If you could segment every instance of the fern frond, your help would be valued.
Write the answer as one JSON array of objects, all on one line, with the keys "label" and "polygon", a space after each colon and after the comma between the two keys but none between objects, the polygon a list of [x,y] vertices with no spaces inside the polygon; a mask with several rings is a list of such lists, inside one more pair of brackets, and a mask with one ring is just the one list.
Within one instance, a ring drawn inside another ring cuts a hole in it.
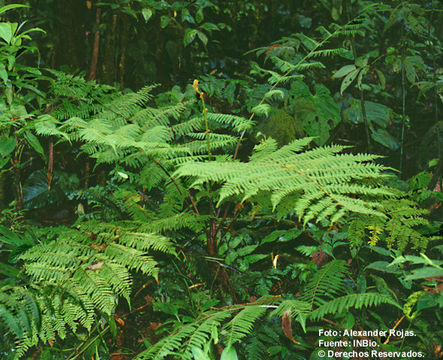
[{"label": "fern frond", "polygon": [[345,261],[339,260],[333,260],[325,265],[319,270],[314,275],[303,290],[303,295],[299,298],[303,301],[309,304],[311,311],[336,295],[344,291],[345,287],[343,279],[348,274],[348,270]]},{"label": "fern frond", "polygon": [[[377,245],[378,241],[385,241],[388,247],[395,247],[402,251],[410,244],[415,249],[422,249],[426,247],[428,243],[432,238],[424,235],[418,228],[429,226],[429,222],[425,217],[428,212],[428,209],[422,209],[413,201],[404,196],[401,198],[395,198],[383,200],[382,204],[386,217],[382,218],[376,218],[362,214],[353,216],[349,226],[348,235],[351,242],[354,246],[361,246],[365,240],[372,246]],[[379,229],[379,234],[370,241],[366,230]]]},{"label": "fern frond", "polygon": [[311,308],[309,303],[305,301],[295,300],[283,300],[275,310],[270,313],[270,316],[275,316],[282,317],[285,312],[290,311],[292,317],[296,319],[300,324],[306,332],[306,321],[310,314]]},{"label": "fern frond", "polygon": [[[7,313],[8,323],[13,324],[11,316],[15,313],[20,321],[20,329],[24,329],[17,333],[23,348],[37,343],[38,339],[45,341],[56,337],[65,338],[69,327],[74,331],[80,326],[89,331],[98,314],[112,316],[118,303],[119,298],[123,297],[129,304],[132,284],[131,270],[139,271],[149,276],[157,277],[158,271],[157,263],[152,256],[155,251],[175,255],[175,251],[169,240],[162,236],[141,232],[134,223],[110,224],[99,222],[83,223],[78,229],[52,230],[59,238],[33,246],[20,257],[24,262],[25,274],[30,276],[34,284],[45,290],[37,293],[36,304],[33,304],[31,296],[22,291],[15,294],[24,294],[21,298],[21,310]],[[25,316],[28,312],[34,318],[41,307],[41,327],[39,331],[39,317],[31,321]],[[3,299],[0,295],[0,307]]]},{"label": "fern frond", "polygon": [[372,187],[364,184],[363,180],[378,180],[383,178],[382,172],[385,168],[372,162],[377,156],[360,154],[356,155],[346,154],[339,154],[343,147],[337,146],[322,147],[298,153],[312,139],[308,138],[297,140],[273,152],[276,145],[274,140],[267,140],[256,148],[248,163],[242,163],[230,161],[213,163],[186,163],[180,166],[174,175],[180,177],[189,176],[195,179],[194,186],[207,182],[222,183],[219,204],[228,197],[240,195],[244,201],[264,192],[269,192],[274,210],[288,196],[296,193],[293,209],[297,210],[297,214],[306,222],[317,217],[324,218],[328,217],[337,221],[347,213],[354,212],[376,216],[385,217],[379,200],[392,194],[389,190],[378,187]]},{"label": "fern frond", "polygon": [[205,316],[203,320],[198,322],[198,326],[196,326],[193,332],[189,337],[181,353],[184,359],[193,359],[192,354],[192,348],[201,348],[208,342],[211,337],[214,330],[215,329],[220,326],[221,323],[231,315],[229,312],[217,312],[211,316]]},{"label": "fern frond", "polygon": [[311,313],[310,316],[311,319],[316,320],[320,319],[328,314],[341,314],[346,311],[352,308],[360,309],[364,307],[372,307],[376,306],[380,304],[389,304],[395,306],[400,309],[403,308],[394,300],[391,297],[384,294],[374,293],[363,293],[361,294],[351,294],[339,297],[324,304],[320,306]]},{"label": "fern frond", "polygon": [[151,359],[160,360],[165,358],[169,355],[173,355],[177,353],[177,350],[181,348],[183,340],[192,335],[195,331],[197,324],[191,323],[181,328],[175,333],[163,338],[150,348],[137,356],[137,360],[147,360]]},{"label": "fern frond", "polygon": [[227,334],[225,337],[225,342],[230,346],[246,336],[251,333],[253,327],[256,320],[263,316],[266,311],[266,307],[254,306],[247,306],[232,318],[232,319],[225,327]]}]

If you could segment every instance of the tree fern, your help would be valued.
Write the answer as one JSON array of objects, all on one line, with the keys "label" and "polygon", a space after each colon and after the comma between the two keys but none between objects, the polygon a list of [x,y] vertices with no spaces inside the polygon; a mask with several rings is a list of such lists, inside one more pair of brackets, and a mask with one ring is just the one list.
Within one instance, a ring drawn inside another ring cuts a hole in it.
[{"label": "tree fern", "polygon": [[232,196],[240,196],[242,200],[251,199],[262,193],[269,193],[273,209],[277,209],[286,197],[292,201],[292,208],[305,223],[313,219],[320,220],[330,218],[334,223],[351,211],[374,216],[384,217],[380,201],[384,197],[392,194],[389,190],[368,185],[368,181],[379,180],[383,178],[382,172],[385,168],[372,162],[378,156],[361,154],[353,155],[339,153],[346,147],[340,146],[321,147],[301,152],[312,140],[312,138],[298,139],[277,150],[276,140],[270,139],[257,146],[248,163],[229,161],[213,163],[186,163],[181,166],[174,175],[179,177],[190,176],[195,179],[194,187],[206,182],[222,183],[219,203]]},{"label": "tree fern", "polygon": [[152,257],[153,252],[161,252],[174,255],[174,249],[168,239],[161,236],[142,232],[133,224],[86,223],[78,229],[55,229],[50,232],[51,236],[56,235],[56,240],[44,241],[25,252],[21,257],[24,262],[24,272],[37,287],[32,293],[24,287],[15,289],[9,293],[5,287],[0,297],[0,317],[17,340],[18,354],[22,354],[28,347],[34,345],[40,340],[44,342],[55,337],[65,338],[71,329],[74,333],[80,327],[90,330],[98,314],[110,318],[114,312],[120,297],[130,303],[132,280],[131,270],[138,271],[148,276],[157,276],[158,272],[157,262]]},{"label": "tree fern", "polygon": [[248,359],[253,359],[262,360],[269,359],[269,358],[266,354],[267,347],[260,337],[256,336],[258,337],[252,337],[248,342],[246,346],[246,350],[248,355]]},{"label": "tree fern", "polygon": [[[172,104],[160,107],[153,107],[148,105],[152,97],[153,86],[143,88],[139,92],[110,97],[108,102],[96,98],[101,104],[101,111],[84,112],[62,120],[57,116],[46,114],[40,117],[35,126],[38,133],[42,135],[52,135],[72,141],[81,141],[85,144],[81,148],[101,162],[114,163],[122,163],[131,166],[141,167],[154,158],[164,164],[166,168],[174,165],[174,159],[185,156],[204,154],[207,150],[206,139],[209,135],[211,151],[215,153],[217,149],[232,148],[238,140],[236,136],[216,132],[228,128],[238,133],[252,127],[253,122],[239,116],[220,114],[207,114],[211,132],[207,135],[202,115],[196,115],[186,121],[177,122],[184,112],[189,109],[193,102]],[[83,82],[86,89],[82,92],[73,90],[77,97],[87,96],[87,89],[93,86],[87,82]],[[177,141],[179,137],[185,137],[187,142]],[[64,90],[69,94],[68,89]]]},{"label": "tree fern", "polygon": [[224,320],[231,316],[229,312],[217,312],[212,316],[204,318],[201,322],[198,322],[198,325],[193,333],[186,342],[181,352],[184,359],[193,359],[190,357],[193,348],[202,348],[209,341],[210,341],[214,333],[218,331],[217,329]]}]

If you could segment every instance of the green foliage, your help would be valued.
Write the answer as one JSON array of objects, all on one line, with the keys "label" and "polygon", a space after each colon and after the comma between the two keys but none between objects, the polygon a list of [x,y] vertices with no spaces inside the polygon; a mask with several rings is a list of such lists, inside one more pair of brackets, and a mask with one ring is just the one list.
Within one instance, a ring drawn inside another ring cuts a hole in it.
[{"label": "green foliage", "polygon": [[[167,337],[161,340],[152,347],[139,355],[136,359],[162,359],[170,355],[187,359],[192,359],[192,348],[201,348],[206,342],[211,341],[218,342],[219,333],[228,348],[250,333],[253,325],[256,320],[264,315],[266,311],[266,298],[258,303],[264,303],[262,307],[254,305],[249,305],[245,306],[237,305],[218,310],[214,310],[203,313],[200,317],[190,324],[186,325]],[[230,320],[224,324],[221,330],[217,329],[223,322],[230,318]]]},{"label": "green foliage", "polygon": [[[327,314],[339,315],[347,312],[352,308],[374,307],[380,304],[388,304],[399,307],[396,301],[389,296],[377,293],[352,294],[336,297],[345,291],[344,277],[349,274],[347,267],[343,261],[332,261],[316,273],[303,289],[303,296],[298,300],[280,300],[275,297],[265,297],[251,304],[228,306],[220,309],[204,312],[194,321],[181,327],[139,355],[136,359],[163,359],[170,355],[177,357],[192,359],[192,347],[202,348],[205,343],[210,342],[218,343],[220,333],[220,340],[227,349],[238,347],[244,337],[253,333],[259,333],[261,329],[253,329],[259,319],[263,317],[267,310],[272,309],[269,315],[270,319],[274,317],[294,317],[306,332],[306,319],[315,321]],[[247,347],[249,355],[256,354],[257,358],[265,358],[266,349],[252,340]],[[260,326],[268,327],[269,323],[265,323]]]},{"label": "green foliage", "polygon": [[[311,137],[294,141],[278,150],[274,139],[267,140],[257,146],[248,163],[242,163],[230,161],[211,163],[186,163],[175,172],[178,177],[191,176],[195,178],[194,186],[198,186],[206,182],[222,183],[219,203],[231,196],[241,196],[242,202],[247,199],[260,200],[265,194],[269,197],[273,208],[282,216],[293,210],[306,223],[313,219],[322,220],[330,217],[332,222],[337,222],[349,212],[353,212],[384,217],[379,200],[371,200],[392,194],[388,189],[370,187],[365,181],[382,179],[383,166],[369,162],[378,157],[371,155],[363,155],[339,154],[345,148],[341,146],[321,147],[301,152],[313,139]],[[351,193],[360,197],[350,196]]]},{"label": "green foliage", "polygon": [[[36,32],[44,32],[39,28],[32,28],[25,30],[22,29],[25,23],[21,23],[4,21],[0,23],[0,75],[1,83],[0,88],[3,92],[7,103],[10,105],[14,102],[16,96],[20,93],[31,92],[39,96],[44,97],[43,93],[37,88],[38,80],[44,79],[39,69],[35,67],[27,66],[20,61],[27,53],[31,53],[38,52],[37,47],[28,44],[31,39],[30,34]],[[18,4],[11,4],[0,8],[0,15],[10,10],[26,6]],[[32,98],[28,97],[28,101]]]},{"label": "green foliage", "polygon": [[[439,243],[441,203],[440,68],[441,49],[440,14],[436,0],[425,4],[329,0],[303,4],[244,1],[111,1],[81,3],[26,0],[32,7],[23,15],[49,29],[46,39],[10,11],[0,24],[0,87],[6,92],[0,110],[0,206],[9,205],[0,216],[0,331],[6,335],[0,345],[0,356],[60,359],[122,358],[211,360],[262,359],[285,360],[315,358],[319,328],[373,329],[412,328],[417,335],[404,341],[392,336],[378,346],[391,350],[419,349],[427,357],[440,355],[435,350],[441,342],[441,247]],[[40,70],[36,43],[49,70]],[[399,164],[400,175],[396,178],[387,173]],[[1,15],[21,6],[11,5],[0,9]],[[159,78],[167,86],[144,85]],[[55,69],[80,69],[74,75]],[[271,45],[240,54],[274,40]],[[417,174],[407,182],[401,179]]]},{"label": "green foliage", "polygon": [[338,107],[331,96],[329,90],[324,86],[320,84],[316,84],[315,89],[315,95],[312,95],[307,85],[303,81],[299,81],[292,84],[289,92],[290,102],[290,112],[295,114],[296,121],[301,123],[307,135],[315,137],[314,141],[318,145],[324,145],[330,137],[330,131],[337,126],[340,121],[340,112]]},{"label": "green foliage", "polygon": [[424,217],[429,211],[419,208],[416,203],[406,198],[394,198],[381,202],[387,217],[383,218],[376,218],[363,215],[354,217],[349,227],[348,235],[351,243],[360,247],[365,239],[369,239],[368,242],[371,246],[375,246],[382,238],[386,243],[389,248],[395,246],[401,250],[405,250],[408,245],[412,245],[416,249],[425,249],[430,238],[419,232],[420,227],[426,227],[430,225],[428,220]]},{"label": "green foliage", "polygon": [[0,328],[3,328],[3,333],[6,337],[10,334],[16,338],[21,340],[31,338],[35,332],[39,332],[41,325],[41,310],[36,298],[35,289],[17,286],[2,286],[0,296]]},{"label": "green foliage", "polygon": [[[34,291],[34,296],[27,295],[26,288],[16,290],[11,296],[6,293],[4,299],[6,324],[7,328],[17,339],[17,352],[19,357],[29,347],[58,337],[62,339],[66,338],[70,331],[77,332],[80,327],[89,331],[99,315],[110,321],[113,316],[120,297],[125,299],[130,304],[132,281],[131,271],[136,271],[156,278],[158,273],[157,263],[150,254],[157,252],[175,254],[174,249],[168,239],[161,236],[142,232],[136,226],[99,223],[86,223],[77,229],[55,228],[46,233],[48,240],[44,241],[28,250],[20,257],[24,262],[24,272],[41,291]],[[19,319],[28,321],[24,330],[19,332]],[[26,305],[19,313],[21,303]],[[26,313],[32,311],[32,318]],[[36,326],[38,320],[42,325]]]}]

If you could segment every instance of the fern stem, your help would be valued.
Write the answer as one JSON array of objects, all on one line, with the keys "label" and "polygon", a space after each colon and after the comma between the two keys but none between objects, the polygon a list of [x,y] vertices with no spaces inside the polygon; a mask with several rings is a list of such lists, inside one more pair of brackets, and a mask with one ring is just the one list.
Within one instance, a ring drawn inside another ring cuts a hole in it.
[{"label": "fern stem", "polygon": [[[392,329],[393,330],[395,330],[404,319],[405,317],[405,315],[403,315],[396,323]],[[384,343],[385,345],[388,344],[391,336],[391,333],[389,333],[389,335]]]},{"label": "fern stem", "polygon": [[210,130],[209,128],[207,114],[208,110],[205,103],[204,97],[204,93],[198,87],[198,80],[194,80],[193,87],[194,90],[198,95],[201,101],[202,107],[202,113],[204,118],[205,126],[205,134],[207,146],[208,158],[209,162],[211,159],[210,141],[209,136]]},{"label": "fern stem", "polygon": [[[76,359],[83,353],[93,344],[95,343],[95,342],[98,338],[103,336],[110,328],[109,324],[108,326],[101,331],[101,333],[99,330],[99,335],[95,336],[94,338],[89,340],[89,343],[90,344],[86,344],[88,341],[88,340],[81,343],[76,349],[68,358],[67,360],[74,360]],[[83,345],[87,345],[81,351],[77,352]],[[73,354],[78,353],[75,355]]]},{"label": "fern stem", "polygon": [[[146,154],[148,158],[152,161],[158,166],[159,166],[161,170],[165,173],[178,190],[179,194],[183,196],[183,192],[182,191],[175,180],[166,168],[158,161],[150,155]],[[195,202],[190,193],[188,189],[187,193],[188,197],[190,200],[195,212],[199,217],[201,215],[200,214]]]}]

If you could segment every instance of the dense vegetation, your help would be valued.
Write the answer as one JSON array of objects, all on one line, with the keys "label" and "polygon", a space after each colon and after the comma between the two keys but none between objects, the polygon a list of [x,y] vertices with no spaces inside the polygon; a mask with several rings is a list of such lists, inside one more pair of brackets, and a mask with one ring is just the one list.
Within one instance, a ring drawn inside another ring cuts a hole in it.
[{"label": "dense vegetation", "polygon": [[[395,351],[395,356],[379,355],[370,358],[442,359],[443,247],[443,125],[442,114],[443,88],[443,9],[439,0],[409,1],[322,0],[318,1],[122,0],[17,0],[0,2],[0,310],[0,359],[188,359],[193,360],[320,359],[326,350],[358,353],[325,358],[365,359],[364,350]],[[368,343],[343,342],[344,330],[356,330],[354,338]],[[364,335],[369,330],[380,330],[381,335]]]}]

